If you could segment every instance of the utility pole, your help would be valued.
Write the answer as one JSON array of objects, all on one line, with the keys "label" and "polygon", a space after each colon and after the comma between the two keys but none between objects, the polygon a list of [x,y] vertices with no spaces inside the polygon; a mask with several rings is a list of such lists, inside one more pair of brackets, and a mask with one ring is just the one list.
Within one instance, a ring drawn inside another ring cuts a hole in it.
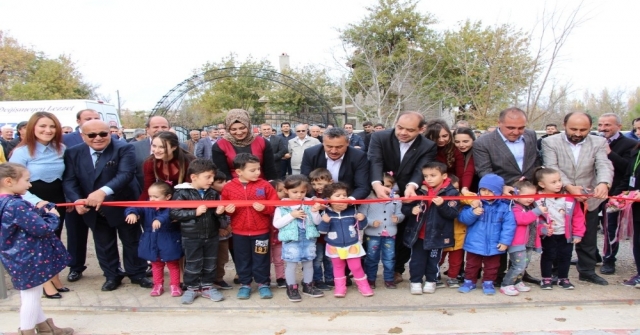
[{"label": "utility pole", "polygon": [[119,90],[116,91],[117,95],[118,109],[117,108],[118,112],[118,117],[121,118],[121,108],[120,99]]}]

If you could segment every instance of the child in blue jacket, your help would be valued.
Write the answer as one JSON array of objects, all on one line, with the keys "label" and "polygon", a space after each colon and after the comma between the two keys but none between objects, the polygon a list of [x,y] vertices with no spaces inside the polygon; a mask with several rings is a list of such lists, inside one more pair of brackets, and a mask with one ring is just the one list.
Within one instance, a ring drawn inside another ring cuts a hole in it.
[{"label": "child in blue jacket", "polygon": [[[481,268],[483,268],[483,293],[487,295],[495,294],[494,282],[497,278],[497,274],[500,263],[500,255],[506,252],[507,248],[512,242],[516,228],[516,224],[514,215],[507,200],[499,199],[489,200],[483,199],[479,202],[474,201],[471,205],[464,206],[458,218],[460,222],[468,226],[465,241],[463,248],[467,253],[465,271],[465,281],[459,289],[460,293],[467,293],[476,288],[476,279]],[[481,178],[479,185],[479,192],[481,196],[501,196],[504,183],[503,178],[494,174],[488,174]]]},{"label": "child in blue jacket", "polygon": [[[129,224],[135,224],[142,218],[143,233],[140,238],[138,253],[139,257],[151,262],[152,272],[154,285],[150,293],[151,296],[161,296],[164,291],[164,270],[165,262],[169,270],[171,295],[178,298],[183,294],[180,285],[180,269],[179,260],[182,256],[182,248],[180,228],[179,223],[171,223],[169,216],[170,208],[140,208],[130,207],[125,210],[125,221]],[[161,181],[153,184],[148,188],[149,201],[166,201],[171,198],[173,190],[169,184]]]}]

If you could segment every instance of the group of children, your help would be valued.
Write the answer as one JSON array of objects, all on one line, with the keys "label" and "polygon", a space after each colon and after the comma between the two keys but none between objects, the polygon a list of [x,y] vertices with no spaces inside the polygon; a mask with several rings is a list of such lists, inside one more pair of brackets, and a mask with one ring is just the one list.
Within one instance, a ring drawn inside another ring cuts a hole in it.
[{"label": "group of children", "polygon": [[[473,194],[459,194],[457,177],[447,175],[447,166],[438,162],[430,162],[422,168],[424,179],[421,194],[431,198],[404,205],[395,193],[389,200],[351,206],[347,184],[333,181],[327,169],[315,169],[309,177],[298,175],[270,183],[260,178],[260,162],[257,156],[242,153],[236,156],[233,163],[237,177],[228,182],[210,160],[198,159],[190,163],[188,171],[191,181],[172,187],[159,181],[149,188],[150,201],[183,200],[253,200],[249,206],[230,203],[224,206],[201,205],[195,208],[127,208],[126,223],[133,224],[141,221],[144,232],[140,240],[139,256],[151,262],[154,284],[150,295],[158,296],[164,293],[164,265],[169,268],[171,296],[180,297],[183,304],[191,304],[199,295],[217,302],[225,298],[218,290],[232,288],[224,280],[224,268],[231,250],[240,286],[237,295],[238,299],[249,299],[252,292],[251,284],[255,280],[260,298],[272,298],[270,273],[271,263],[275,264],[276,284],[286,289],[289,301],[301,301],[301,296],[296,279],[297,264],[302,263],[302,294],[318,298],[333,287],[334,297],[346,297],[350,271],[356,286],[363,296],[373,296],[379,261],[383,263],[383,280],[386,288],[395,289],[394,275],[395,243],[402,243],[411,249],[410,272],[411,294],[434,293],[441,284],[440,266],[448,256],[449,263],[447,285],[465,294],[474,290],[481,270],[483,293],[494,294],[501,254],[509,253],[510,266],[499,291],[510,296],[531,290],[521,279],[534,251],[542,251],[541,261],[542,289],[553,289],[552,272],[557,271],[557,285],[564,289],[574,289],[568,277],[573,245],[580,242],[585,230],[583,210],[573,197],[564,197],[560,173],[550,168],[538,168],[534,182],[519,181],[513,185],[514,194],[524,196],[511,201],[492,197],[503,195],[504,179],[494,174],[483,175],[479,183],[479,199]],[[64,266],[53,269],[54,264],[21,266],[10,251],[16,246],[42,243],[49,240],[57,222],[54,210],[35,208],[20,198],[29,188],[27,169],[15,164],[4,164],[0,170],[0,204],[4,205],[2,213],[2,262],[10,271],[14,285],[26,296]],[[31,304],[22,326],[56,327],[42,313],[38,302],[24,298],[22,305]],[[396,241],[397,224],[403,220],[407,222],[403,241]],[[58,260],[68,257],[55,243],[48,241]],[[384,175],[384,186],[395,188],[391,173]],[[286,200],[287,206],[273,206],[269,200]],[[181,257],[185,259],[181,289]],[[12,219],[26,214],[29,222]],[[465,261],[463,281],[458,279]],[[34,271],[44,276],[35,278]],[[36,271],[46,266],[48,271]]]}]

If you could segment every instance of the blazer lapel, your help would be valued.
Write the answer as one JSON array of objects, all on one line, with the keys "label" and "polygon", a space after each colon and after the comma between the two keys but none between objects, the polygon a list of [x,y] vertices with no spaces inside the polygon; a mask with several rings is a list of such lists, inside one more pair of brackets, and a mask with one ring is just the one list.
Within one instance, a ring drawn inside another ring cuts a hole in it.
[{"label": "blazer lapel", "polygon": [[110,143],[103,151],[100,157],[97,161],[95,167],[94,176],[94,180],[97,179],[106,165],[111,160],[113,153],[113,143]]},{"label": "blazer lapel", "polygon": [[[408,166],[408,162],[411,160],[414,155],[416,155],[417,149],[421,144],[422,139],[422,135],[418,135],[405,154],[401,161],[399,166],[398,173],[399,174]],[[394,151],[396,155],[395,159],[399,161],[401,156],[400,144],[396,137],[392,140],[392,144]],[[412,171],[407,172],[411,175]]]},{"label": "blazer lapel", "polygon": [[[592,155],[592,151],[593,143],[590,137],[592,135],[587,135],[587,137],[579,151],[578,162],[576,168],[582,166],[583,166],[583,162],[587,156],[591,156]],[[573,158],[573,154],[574,153],[570,152],[571,156],[569,156]]]},{"label": "blazer lapel", "polygon": [[[494,142],[496,146],[501,153],[502,156],[506,158],[506,162],[507,161],[513,165],[517,170],[522,172],[513,154],[504,142],[500,134],[496,132],[498,131],[497,129],[493,132],[494,134]],[[524,159],[523,161],[523,169],[524,167]],[[525,151],[526,149],[526,144],[525,146]]]}]

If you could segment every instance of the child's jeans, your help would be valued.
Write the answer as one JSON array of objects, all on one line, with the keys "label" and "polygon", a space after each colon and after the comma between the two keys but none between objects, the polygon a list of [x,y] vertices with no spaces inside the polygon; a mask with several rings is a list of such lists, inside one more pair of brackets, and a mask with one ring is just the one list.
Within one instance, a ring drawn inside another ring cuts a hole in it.
[{"label": "child's jeans", "polygon": [[497,278],[498,273],[498,269],[500,265],[500,254],[491,256],[484,256],[468,252],[467,251],[465,273],[465,279],[470,281],[476,283],[480,269],[483,268],[483,281],[489,281],[494,282]]},{"label": "child's jeans", "polygon": [[228,263],[229,259],[229,239],[219,240],[218,255],[217,266],[215,280],[217,282],[224,281],[225,271],[224,267]]},{"label": "child's jeans", "polygon": [[[331,259],[325,255],[325,251],[326,243],[316,243],[316,257],[313,262],[313,270],[314,268],[313,281],[318,282],[322,281],[326,282],[330,282],[334,280],[333,269],[333,265]],[[324,271],[322,270],[324,266]]]},{"label": "child's jeans", "polygon": [[395,237],[391,236],[365,236],[364,239],[366,242],[365,269],[368,280],[375,281],[377,276],[378,265],[381,259],[383,266],[383,277],[385,282],[390,282],[394,280],[395,252]]},{"label": "child's jeans", "polygon": [[271,244],[271,262],[273,263],[275,270],[275,279],[285,279],[285,263],[282,259],[282,243]]},{"label": "child's jeans", "polygon": [[[158,259],[157,261],[151,262],[153,281],[155,285],[162,285],[164,282],[164,270],[165,262]],[[167,261],[166,264],[169,270],[170,278],[170,285],[178,286],[180,283],[180,267],[179,260],[175,260],[171,261]]]},{"label": "child's jeans", "polygon": [[234,259],[239,280],[242,285],[251,285],[252,280],[261,285],[270,285],[269,273],[270,271],[270,248],[269,233],[253,236],[245,236],[234,233],[233,237],[234,251]]},{"label": "child's jeans", "polygon": [[448,277],[451,279],[456,279],[460,272],[463,263],[465,250],[461,249],[450,251],[443,251],[441,259],[439,263],[440,267],[443,264],[448,254]]},{"label": "child's jeans", "polygon": [[563,279],[568,278],[568,276],[573,249],[573,244],[568,242],[564,234],[559,235],[554,235],[542,237],[542,249],[543,251],[540,262],[541,270],[541,274],[543,278],[552,278],[552,268],[554,263],[557,263],[558,278]]},{"label": "child's jeans", "polygon": [[515,252],[510,252],[509,255],[510,266],[505,276],[504,277],[501,285],[502,287],[514,285],[519,277],[524,274],[526,268],[529,262],[530,255],[531,255],[530,250],[523,249]]},{"label": "child's jeans", "polygon": [[442,249],[429,249],[425,250],[423,239],[418,238],[411,249],[411,258],[409,262],[410,283],[422,283],[423,278],[426,278],[426,282],[437,282],[437,278],[439,273],[439,263],[442,253]]},{"label": "child's jeans", "polygon": [[185,266],[183,278],[185,285],[190,289],[198,290],[202,287],[211,287],[215,278],[217,264],[218,244],[219,240],[218,237],[208,239],[190,238],[183,237],[182,242],[185,258]]}]

